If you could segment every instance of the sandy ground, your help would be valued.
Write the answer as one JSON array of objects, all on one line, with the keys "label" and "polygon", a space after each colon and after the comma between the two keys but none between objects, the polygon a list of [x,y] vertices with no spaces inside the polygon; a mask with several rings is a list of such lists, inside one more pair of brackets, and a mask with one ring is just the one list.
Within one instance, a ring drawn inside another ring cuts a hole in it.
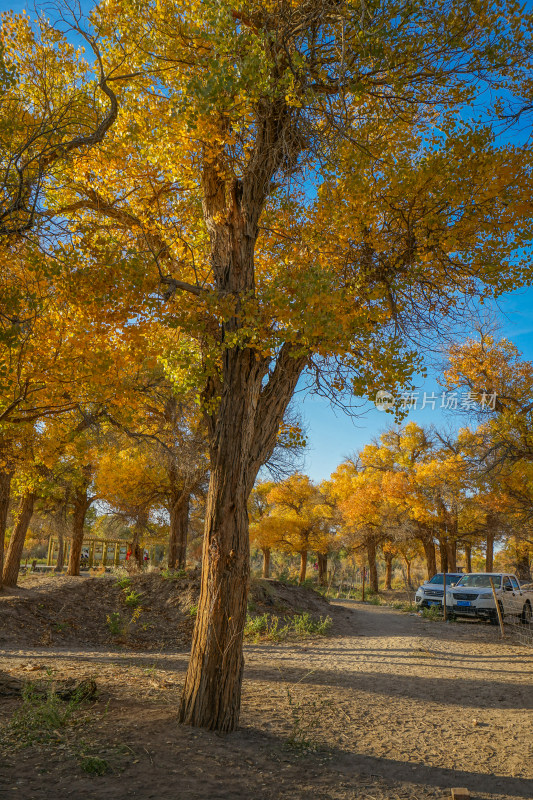
[{"label": "sandy ground", "polygon": [[[87,800],[141,798],[192,800],[225,798],[293,800],[316,799],[415,800],[450,797],[450,787],[468,787],[475,800],[524,800],[533,796],[533,651],[497,639],[497,629],[473,623],[455,624],[428,621],[385,608],[344,601],[337,604],[336,636],[306,641],[247,645],[241,726],[237,732],[224,736],[176,725],[176,708],[187,662],[187,652],[138,653],[129,651],[54,647],[14,649],[3,654],[2,669],[10,675],[35,680],[54,670],[52,677],[95,677],[101,696],[75,728],[56,732],[55,740],[22,748],[10,740],[10,721],[21,700],[4,697],[0,704],[0,797],[33,800],[72,798]],[[86,775],[80,766],[88,754],[104,758],[110,768],[107,775]]]}]

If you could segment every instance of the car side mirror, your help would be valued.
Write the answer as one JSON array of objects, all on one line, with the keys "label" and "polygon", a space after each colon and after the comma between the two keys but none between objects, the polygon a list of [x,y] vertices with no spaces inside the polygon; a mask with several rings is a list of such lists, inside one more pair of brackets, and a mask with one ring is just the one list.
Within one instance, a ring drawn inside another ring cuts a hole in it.
[{"label": "car side mirror", "polygon": [[449,586],[451,587],[453,587],[457,584],[453,583],[450,583]]}]

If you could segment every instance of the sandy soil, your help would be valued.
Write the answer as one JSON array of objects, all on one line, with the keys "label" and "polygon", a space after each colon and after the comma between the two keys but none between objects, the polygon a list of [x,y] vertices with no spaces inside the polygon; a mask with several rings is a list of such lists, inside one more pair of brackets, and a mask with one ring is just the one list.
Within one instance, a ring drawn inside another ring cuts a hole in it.
[{"label": "sandy soil", "polygon": [[[21,700],[5,696],[0,705],[0,797],[42,800],[49,798],[111,799],[144,798],[191,800],[224,798],[294,800],[312,798],[334,800],[421,800],[450,797],[450,786],[468,786],[475,800],[522,800],[533,797],[533,651],[497,639],[497,629],[470,623],[452,625],[427,621],[389,609],[344,601],[336,603],[336,635],[326,639],[247,645],[241,728],[235,733],[223,736],[176,725],[176,708],[187,662],[187,652],[144,652],[76,647],[16,648],[3,654],[2,667],[10,676],[35,680],[46,675],[46,668],[55,670],[52,677],[95,677],[100,691],[100,701],[88,708],[78,726],[56,732],[51,741],[21,748],[11,740],[10,720]],[[87,755],[98,755],[110,765],[104,776],[87,776],[79,766]]]}]

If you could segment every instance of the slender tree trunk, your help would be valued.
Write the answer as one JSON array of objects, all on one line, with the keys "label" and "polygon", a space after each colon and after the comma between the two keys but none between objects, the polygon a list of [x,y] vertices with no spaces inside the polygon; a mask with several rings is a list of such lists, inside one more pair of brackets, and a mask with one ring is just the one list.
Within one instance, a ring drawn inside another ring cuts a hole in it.
[{"label": "slender tree trunk", "polygon": [[411,560],[406,558],[405,559],[407,571],[406,577],[407,581],[407,586],[410,590],[412,587],[411,564]]},{"label": "slender tree trunk", "polygon": [[392,590],[392,574],[393,554],[387,551],[384,553],[385,559],[386,568],[385,575],[385,590]]},{"label": "slender tree trunk", "polygon": [[367,541],[366,548],[367,552],[369,567],[370,586],[373,592],[378,593],[379,591],[379,587],[377,567],[376,556],[376,546],[375,542],[372,538]]},{"label": "slender tree trunk", "polygon": [[307,567],[308,553],[307,549],[300,552],[300,564],[299,581],[299,585],[303,584],[306,578]]},{"label": "slender tree trunk", "polygon": [[35,498],[34,492],[28,492],[22,496],[18,512],[17,521],[11,535],[8,548],[3,571],[3,584],[10,587],[16,586],[19,572],[21,559],[26,535],[33,513]]},{"label": "slender tree trunk", "polygon": [[64,566],[64,542],[64,538],[63,527],[64,526],[60,525],[57,530],[58,540],[58,554],[56,563],[54,571],[58,573],[62,571]]},{"label": "slender tree trunk", "polygon": [[170,506],[170,527],[169,538],[168,565],[169,569],[184,569],[186,564],[187,540],[189,519],[190,501],[190,495],[181,493]]},{"label": "slender tree trunk", "polygon": [[262,548],[263,559],[262,578],[270,578],[270,560],[271,552],[270,548]]},{"label": "slender tree trunk", "polygon": [[0,590],[2,589],[3,581],[4,554],[5,542],[5,535],[10,498],[10,492],[12,472],[0,470]]},{"label": "slender tree trunk", "polygon": [[327,553],[318,553],[317,557],[318,563],[318,581],[320,586],[327,586]]},{"label": "slender tree trunk", "polygon": [[470,544],[466,544],[464,549],[465,553],[466,568],[466,572],[468,573],[472,572],[472,551],[471,546]]},{"label": "slender tree trunk", "polygon": [[485,568],[486,572],[493,572],[494,556],[494,539],[495,539],[493,531],[489,531],[486,536],[486,551]]},{"label": "slender tree trunk", "polygon": [[428,579],[429,580],[437,573],[435,545],[432,538],[425,537],[421,539],[425,555]]},{"label": "slender tree trunk", "polygon": [[88,490],[89,482],[87,481],[76,488],[74,495],[73,511],[72,534],[72,539],[68,565],[67,574],[73,576],[80,576],[80,563],[83,544],[85,519],[91,500],[88,495]]}]

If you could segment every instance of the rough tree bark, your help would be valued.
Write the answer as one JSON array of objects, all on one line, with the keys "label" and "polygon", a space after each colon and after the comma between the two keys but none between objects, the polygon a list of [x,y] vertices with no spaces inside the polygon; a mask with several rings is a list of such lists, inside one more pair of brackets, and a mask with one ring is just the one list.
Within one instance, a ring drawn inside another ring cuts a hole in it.
[{"label": "rough tree bark", "polygon": [[5,540],[5,535],[10,498],[10,492],[12,472],[2,469],[0,472],[0,590],[2,589],[3,581],[4,554]]},{"label": "rough tree bark", "polygon": [[374,593],[379,593],[379,587],[376,556],[377,558],[376,546],[375,542],[372,538],[367,541],[366,547],[369,566],[370,587]]},{"label": "rough tree bark", "polygon": [[455,540],[450,540],[448,539],[446,544],[447,554],[448,571],[453,572],[457,572],[457,545]]},{"label": "rough tree bark", "polygon": [[11,535],[8,548],[3,571],[3,582],[5,586],[12,587],[16,586],[19,572],[21,559],[26,535],[33,512],[35,497],[35,493],[31,492],[26,492],[21,499],[17,517],[17,521]]},{"label": "rough tree bark", "polygon": [[384,557],[385,555],[385,563],[386,567],[385,576],[385,590],[392,590],[392,569],[393,555],[389,552],[385,552]]},{"label": "rough tree bark", "polygon": [[327,585],[327,553],[318,553],[317,557],[318,565],[318,581],[320,586],[324,586]]},{"label": "rough tree bark", "polygon": [[263,559],[262,576],[264,578],[270,578],[270,560],[271,552],[270,548],[262,548]]},{"label": "rough tree bark", "polygon": [[181,492],[172,497],[170,508],[170,524],[168,558],[168,569],[183,569],[186,564],[187,541],[190,503],[190,494]]},{"label": "rough tree bark", "polygon": [[243,667],[242,645],[249,577],[249,539],[247,502],[259,469],[273,451],[280,424],[307,360],[288,343],[281,345],[274,358],[263,356],[247,343],[240,314],[243,298],[255,296],[254,252],[259,231],[259,219],[277,169],[298,154],[296,139],[292,154],[286,127],[291,119],[284,101],[274,103],[258,127],[254,149],[242,180],[229,178],[223,156],[206,160],[203,172],[203,213],[210,239],[210,260],[216,289],[221,296],[233,298],[235,312],[220,327],[221,340],[229,342],[222,355],[220,373],[207,381],[205,401],[217,400],[215,412],[207,411],[210,458],[210,478],[205,517],[201,588],[190,659],[180,709],[180,722],[223,731],[233,730],[238,725]]},{"label": "rough tree bark", "polygon": [[83,474],[83,482],[75,488],[73,507],[72,539],[68,565],[67,574],[73,576],[80,576],[80,564],[84,533],[85,517],[93,499],[89,496],[88,491],[90,483],[91,472],[90,467],[84,467]]},{"label": "rough tree bark", "polygon": [[426,562],[428,581],[437,573],[436,558],[436,554],[435,545],[431,534],[420,537],[424,551]]}]

